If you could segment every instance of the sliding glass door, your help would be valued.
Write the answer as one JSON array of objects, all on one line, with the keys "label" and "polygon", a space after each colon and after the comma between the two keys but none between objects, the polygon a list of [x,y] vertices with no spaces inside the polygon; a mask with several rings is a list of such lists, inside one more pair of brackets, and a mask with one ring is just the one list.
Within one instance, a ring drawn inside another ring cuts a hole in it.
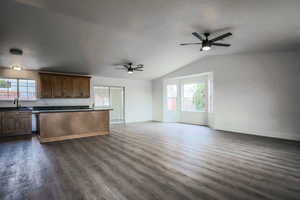
[{"label": "sliding glass door", "polygon": [[124,105],[125,88],[123,87],[109,86],[95,86],[94,89],[94,106],[97,108],[110,108],[114,109],[110,112],[110,119],[111,123],[121,123],[125,122],[125,103]]},{"label": "sliding glass door", "polygon": [[124,120],[124,88],[122,87],[110,87],[110,104],[112,109],[113,109],[110,113],[111,122],[115,122],[116,123],[125,121]]}]

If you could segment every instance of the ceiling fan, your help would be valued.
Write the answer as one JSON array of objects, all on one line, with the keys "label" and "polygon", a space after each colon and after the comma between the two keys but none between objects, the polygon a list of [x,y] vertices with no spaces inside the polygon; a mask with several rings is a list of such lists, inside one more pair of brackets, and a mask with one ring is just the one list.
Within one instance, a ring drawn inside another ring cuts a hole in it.
[{"label": "ceiling fan", "polygon": [[122,67],[124,68],[116,68],[121,70],[125,70],[129,73],[127,74],[131,74],[135,71],[145,71],[143,70],[144,66],[143,64],[133,65],[133,63],[126,63],[128,64],[123,64]]},{"label": "ceiling fan", "polygon": [[233,34],[229,32],[217,37],[213,39],[208,39],[208,38],[210,35],[211,34],[207,32],[203,34],[203,36],[200,35],[202,34],[196,33],[198,32],[193,32],[192,35],[199,39],[202,42],[196,43],[184,43],[180,44],[181,46],[192,45],[202,45],[200,51],[206,51],[210,50],[212,46],[217,46],[228,47],[232,46],[230,44],[220,43],[219,43],[216,41],[222,40],[232,35]]}]

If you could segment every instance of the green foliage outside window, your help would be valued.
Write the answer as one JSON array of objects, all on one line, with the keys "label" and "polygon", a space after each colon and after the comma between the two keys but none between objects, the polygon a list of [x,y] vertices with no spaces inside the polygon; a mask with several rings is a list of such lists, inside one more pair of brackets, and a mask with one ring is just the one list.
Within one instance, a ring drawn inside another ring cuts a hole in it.
[{"label": "green foliage outside window", "polygon": [[5,80],[0,80],[0,88],[10,88],[11,87],[11,83]]},{"label": "green foliage outside window", "polygon": [[198,111],[204,110],[205,106],[205,84],[197,84],[197,88],[195,93],[194,94],[193,99],[193,103]]}]

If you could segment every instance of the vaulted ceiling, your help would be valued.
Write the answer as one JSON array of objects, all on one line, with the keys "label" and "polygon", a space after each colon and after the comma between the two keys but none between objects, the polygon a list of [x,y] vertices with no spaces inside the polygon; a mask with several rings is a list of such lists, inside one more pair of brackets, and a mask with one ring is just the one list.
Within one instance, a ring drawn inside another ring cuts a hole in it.
[{"label": "vaulted ceiling", "polygon": [[[191,62],[209,55],[233,54],[244,52],[291,50],[299,49],[300,43],[300,33],[299,12],[300,0],[253,0],[249,1],[243,0],[14,0],[1,0],[0,7],[0,66],[7,66],[14,64],[22,64],[27,69],[40,69],[54,71],[83,73],[102,76],[139,79],[153,79],[175,70]],[[217,35],[230,30],[234,35],[225,41],[233,45],[229,48],[216,47],[209,52],[199,52],[199,46],[182,47],[177,44],[184,42],[198,42],[191,34],[194,31],[200,32],[209,31]],[[129,75],[123,71],[116,70],[116,65],[130,60],[136,63],[141,63],[145,65],[145,71]],[[12,47],[17,47],[23,49],[24,53],[23,57],[10,55],[8,50]]]}]

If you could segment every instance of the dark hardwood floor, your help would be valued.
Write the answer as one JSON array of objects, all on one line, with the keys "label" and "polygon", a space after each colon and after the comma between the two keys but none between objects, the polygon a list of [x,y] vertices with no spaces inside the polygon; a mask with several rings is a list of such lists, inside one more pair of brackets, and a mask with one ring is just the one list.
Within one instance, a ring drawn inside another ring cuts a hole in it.
[{"label": "dark hardwood floor", "polygon": [[102,136],[40,145],[36,138],[23,138],[15,140],[1,140],[0,145],[0,199],[35,199],[42,200],[67,199],[74,200],[78,199],[135,200],[153,200],[157,199],[168,200],[200,199],[241,200],[249,199],[253,200],[266,199],[278,200],[293,199],[300,199],[300,143],[282,140],[240,134],[219,132],[211,130],[205,127],[181,124],[155,123],[130,124],[125,127],[113,126],[111,136]]}]

